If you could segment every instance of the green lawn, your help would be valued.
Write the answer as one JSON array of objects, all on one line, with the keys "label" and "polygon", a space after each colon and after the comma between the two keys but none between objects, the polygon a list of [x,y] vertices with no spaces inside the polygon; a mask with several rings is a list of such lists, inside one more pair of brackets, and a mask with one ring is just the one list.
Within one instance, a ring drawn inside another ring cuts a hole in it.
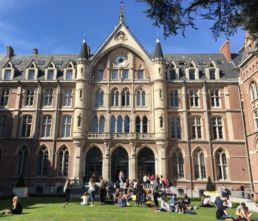
[{"label": "green lawn", "polygon": [[[96,221],[158,221],[184,221],[188,220],[199,221],[210,221],[215,220],[215,208],[201,208],[197,210],[197,215],[180,214],[172,213],[167,213],[163,212],[157,213],[149,208],[135,207],[132,202],[130,207],[120,208],[114,205],[103,205],[101,206],[98,202],[95,207],[85,206],[81,206],[78,201],[73,200],[67,207],[63,208],[63,203],[64,199],[59,197],[31,197],[26,199],[22,199],[21,201],[24,208],[22,215],[10,215],[0,216],[0,220],[17,220],[21,221],[34,220],[50,220],[57,221],[61,220],[70,221],[74,220],[79,221]],[[0,210],[8,208],[10,204],[10,200],[0,200]],[[234,214],[234,209],[228,211],[230,214]]]}]

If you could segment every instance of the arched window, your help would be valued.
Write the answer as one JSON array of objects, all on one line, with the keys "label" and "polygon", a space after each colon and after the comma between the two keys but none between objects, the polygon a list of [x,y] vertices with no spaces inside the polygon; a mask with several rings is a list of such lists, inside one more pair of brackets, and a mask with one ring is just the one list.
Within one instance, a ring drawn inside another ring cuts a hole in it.
[{"label": "arched window", "polygon": [[111,106],[118,106],[119,104],[119,92],[116,88],[112,90],[111,95]]},{"label": "arched window", "polygon": [[124,133],[129,133],[130,131],[130,119],[127,115],[124,120]]},{"label": "arched window", "polygon": [[66,146],[63,146],[60,151],[58,157],[59,157],[58,161],[59,165],[58,169],[59,173],[59,176],[67,176],[68,174],[68,168],[69,154],[68,150]]},{"label": "arched window", "polygon": [[92,132],[97,133],[98,131],[98,117],[96,116],[94,116],[92,123]]},{"label": "arched window", "polygon": [[256,83],[254,82],[252,82],[250,86],[251,101],[252,101],[258,98],[258,88]]},{"label": "arched window", "polygon": [[81,128],[81,118],[80,114],[77,118],[77,127],[80,128]]},{"label": "arched window", "polygon": [[123,131],[123,119],[120,114],[117,119],[117,133],[122,133]]},{"label": "arched window", "polygon": [[138,155],[137,165],[138,171],[138,175],[139,181],[145,175],[154,175],[155,173],[155,157],[153,152],[150,148],[146,147],[142,148],[144,149],[141,149]]},{"label": "arched window", "polygon": [[228,170],[227,159],[226,154],[224,150],[221,149],[219,150],[215,153],[216,166],[217,170],[217,179],[220,180],[224,180],[228,179]]},{"label": "arched window", "polygon": [[112,115],[111,117],[110,130],[111,133],[115,133],[116,131],[116,120],[115,116]]},{"label": "arched window", "polygon": [[25,175],[26,167],[27,162],[28,152],[26,148],[27,147],[21,147],[23,148],[19,151],[18,156],[18,176],[23,176]]},{"label": "arched window", "polygon": [[161,115],[159,119],[160,121],[160,128],[163,128],[164,125],[163,118]]},{"label": "arched window", "polygon": [[145,115],[143,118],[142,125],[142,132],[144,133],[148,133],[148,119]]},{"label": "arched window", "polygon": [[204,157],[203,151],[200,149],[199,149],[195,151],[194,154],[193,158],[194,162],[194,169],[195,179],[205,179],[206,177],[206,173]]},{"label": "arched window", "polygon": [[141,131],[141,120],[139,116],[137,116],[135,121],[136,129],[136,133],[140,133]]},{"label": "arched window", "polygon": [[103,106],[104,100],[104,93],[101,89],[97,91],[96,94],[96,100],[95,105],[98,106]]},{"label": "arched window", "polygon": [[105,117],[103,116],[101,116],[99,123],[99,133],[104,133],[105,131]]},{"label": "arched window", "polygon": [[130,94],[128,89],[127,88],[122,91],[121,104],[123,106],[129,106],[130,104]]},{"label": "arched window", "polygon": [[136,105],[139,107],[144,107],[145,105],[145,91],[141,89],[137,91],[137,96],[136,103],[137,101]]},{"label": "arched window", "polygon": [[173,178],[174,176],[177,180],[178,179],[184,178],[184,160],[183,155],[181,151],[181,150],[178,149],[173,153],[172,158],[173,174]]},{"label": "arched window", "polygon": [[48,152],[46,147],[44,146],[40,148],[38,162],[38,169],[37,174],[40,176],[46,176],[48,171]]}]

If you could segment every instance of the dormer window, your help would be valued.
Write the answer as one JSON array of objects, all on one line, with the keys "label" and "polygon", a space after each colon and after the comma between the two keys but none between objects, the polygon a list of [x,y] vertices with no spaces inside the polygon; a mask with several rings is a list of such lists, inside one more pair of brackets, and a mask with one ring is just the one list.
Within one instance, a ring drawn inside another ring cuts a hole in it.
[{"label": "dormer window", "polygon": [[189,80],[195,80],[195,69],[189,69]]},{"label": "dormer window", "polygon": [[47,80],[54,80],[54,70],[48,70],[47,73]]},{"label": "dormer window", "polygon": [[67,69],[66,72],[66,80],[73,80],[73,69]]},{"label": "dormer window", "polygon": [[176,78],[176,70],[174,69],[170,69],[169,72],[169,79],[172,80],[176,80],[177,76]]},{"label": "dormer window", "polygon": [[173,61],[169,67],[168,76],[169,81],[170,80],[175,80],[179,78],[179,70],[176,66],[174,62]]},{"label": "dormer window", "polygon": [[28,71],[28,80],[35,80],[35,70],[31,69],[29,70]]},{"label": "dormer window", "polygon": [[11,62],[12,61],[8,62],[8,63],[4,69],[3,67],[2,75],[2,79],[5,80],[11,80],[13,79],[14,71],[13,66]]},{"label": "dormer window", "polygon": [[191,80],[195,80],[199,79],[199,71],[195,64],[192,62],[191,63],[188,68],[185,69],[185,71],[187,79]]},{"label": "dormer window", "polygon": [[54,80],[56,77],[57,71],[55,66],[53,62],[51,62],[48,67],[45,71],[45,79],[48,80]]},{"label": "dormer window", "polygon": [[219,72],[219,68],[216,65],[214,61],[211,61],[209,65],[205,70],[206,78],[210,80],[215,80],[220,78]]},{"label": "dormer window", "polygon": [[215,71],[216,70],[212,68],[212,69],[209,70],[209,76],[210,80],[215,80],[216,78]]},{"label": "dormer window", "polygon": [[26,70],[26,79],[29,80],[36,80],[37,76],[37,67],[34,61],[32,61],[32,62],[28,68]]},{"label": "dormer window", "polygon": [[11,80],[11,69],[6,69],[4,73],[4,80]]}]

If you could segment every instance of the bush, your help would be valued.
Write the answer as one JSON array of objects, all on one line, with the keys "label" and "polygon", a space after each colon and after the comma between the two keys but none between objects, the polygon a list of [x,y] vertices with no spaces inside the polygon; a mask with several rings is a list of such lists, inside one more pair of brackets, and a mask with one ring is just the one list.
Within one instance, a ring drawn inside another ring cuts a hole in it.
[{"label": "bush", "polygon": [[25,187],[26,186],[25,183],[23,175],[22,177],[21,175],[16,184],[16,187]]},{"label": "bush", "polygon": [[207,192],[208,191],[215,191],[216,189],[214,183],[212,181],[210,176],[209,175],[206,187]]}]

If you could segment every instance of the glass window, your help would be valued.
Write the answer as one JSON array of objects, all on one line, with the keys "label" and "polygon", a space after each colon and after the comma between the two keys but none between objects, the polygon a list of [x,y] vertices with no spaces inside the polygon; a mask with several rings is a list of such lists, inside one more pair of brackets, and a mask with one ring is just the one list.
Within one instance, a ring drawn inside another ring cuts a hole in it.
[{"label": "glass window", "polygon": [[216,79],[215,70],[216,69],[209,69],[209,76],[210,80],[215,80]]},{"label": "glass window", "polygon": [[35,70],[33,69],[29,69],[28,74],[28,80],[35,80]]},{"label": "glass window", "polygon": [[220,107],[220,99],[219,90],[212,90],[211,93],[211,103],[212,107]]},{"label": "glass window", "polygon": [[178,90],[174,90],[170,91],[170,106],[173,107],[179,107],[179,101],[178,94]]},{"label": "glass window", "polygon": [[96,116],[94,116],[92,123],[92,132],[97,133],[98,133],[98,117]]},{"label": "glass window", "polygon": [[119,93],[117,89],[113,89],[111,93],[111,106],[118,106],[119,104]]},{"label": "glass window", "polygon": [[251,100],[252,101],[258,98],[258,88],[256,83],[254,82],[252,82],[250,86]]},{"label": "glass window", "polygon": [[22,117],[22,127],[21,136],[24,137],[30,137],[31,135],[32,120],[32,116],[28,115],[26,115]]},{"label": "glass window", "polygon": [[48,164],[49,166],[48,155],[49,155],[46,147],[45,146],[41,147],[41,148],[39,152],[38,164],[38,168],[37,175],[42,176],[46,176],[48,171]]},{"label": "glass window", "polygon": [[99,81],[103,80],[104,76],[104,70],[102,69],[98,69],[97,72],[97,78],[96,76],[97,81]]},{"label": "glass window", "polygon": [[48,116],[43,116],[42,124],[41,137],[50,137],[51,135],[51,116],[47,115]]},{"label": "glass window", "polygon": [[254,113],[255,129],[257,130],[258,128],[258,110],[255,110]]},{"label": "glass window", "polygon": [[135,123],[136,127],[136,133],[141,133],[141,120],[139,116],[137,116],[136,119]]},{"label": "glass window", "polygon": [[178,178],[176,179],[180,179],[184,178],[184,160],[183,155],[181,151],[181,149],[180,151],[179,149],[175,151],[172,156],[172,161],[173,173],[173,177]]},{"label": "glass window", "polygon": [[216,164],[217,172],[217,179],[220,180],[226,180],[228,177],[228,173],[227,158],[225,153],[224,150],[218,150],[215,155]]},{"label": "glass window", "polygon": [[189,69],[189,80],[195,80],[195,69]]},{"label": "glass window", "polygon": [[177,78],[176,70],[174,69],[170,69],[169,72],[169,79],[172,80],[176,80]]},{"label": "glass window", "polygon": [[148,133],[148,119],[145,115],[143,118],[142,125],[143,123],[142,127],[143,126],[142,130],[144,130],[141,132],[146,133]]},{"label": "glass window", "polygon": [[27,89],[25,92],[25,100],[24,105],[27,106],[33,106],[34,94],[34,89]]},{"label": "glass window", "polygon": [[181,130],[180,117],[172,117],[171,120],[171,138],[176,139],[181,139]]},{"label": "glass window", "polygon": [[10,90],[8,89],[2,89],[1,94],[1,106],[7,106],[9,97]]},{"label": "glass window", "polygon": [[111,80],[118,80],[118,70],[117,69],[113,69],[111,73]]},{"label": "glass window", "polygon": [[124,133],[129,133],[130,131],[130,118],[127,116],[126,115],[124,122]]},{"label": "glass window", "polygon": [[121,102],[122,106],[129,106],[130,104],[130,94],[128,89],[124,89],[122,92],[122,97]]},{"label": "glass window", "polygon": [[59,162],[59,176],[67,176],[68,174],[68,165],[69,157],[69,153],[67,149],[68,148],[64,146],[60,151],[59,154],[59,160],[58,158]]},{"label": "glass window", "polygon": [[62,124],[61,133],[61,137],[71,137],[71,116],[69,115],[64,115],[62,118]]},{"label": "glass window", "polygon": [[123,131],[123,118],[119,115],[117,119],[117,133],[120,133],[120,135]]},{"label": "glass window", "polygon": [[199,107],[199,95],[198,97],[197,91],[191,90],[190,93],[190,106],[193,107]]},{"label": "glass window", "polygon": [[137,101],[136,105],[139,107],[144,107],[145,105],[145,91],[141,89],[137,91],[137,96],[136,103]]},{"label": "glass window", "polygon": [[97,91],[96,94],[96,100],[95,105],[99,107],[99,106],[103,106],[104,98],[104,93],[101,89]]},{"label": "glass window", "polygon": [[54,70],[50,69],[51,70],[47,70],[47,80],[54,80]]},{"label": "glass window", "polygon": [[144,71],[145,70],[141,69],[139,71],[138,69],[137,76],[138,81],[139,80],[143,80],[144,78]]},{"label": "glass window", "polygon": [[122,77],[125,81],[126,80],[129,78],[128,69],[123,69],[122,72]]},{"label": "glass window", "polygon": [[4,73],[4,80],[11,80],[11,69],[6,69]]},{"label": "glass window", "polygon": [[202,138],[201,127],[201,119],[200,117],[196,117],[191,120],[192,135],[192,139],[200,139]]},{"label": "glass window", "polygon": [[206,177],[206,171],[205,166],[204,155],[202,151],[201,150],[197,150],[196,152],[195,150],[194,157],[194,165],[195,179],[205,179]]},{"label": "glass window", "polygon": [[115,116],[112,115],[111,119],[110,128],[111,133],[115,133],[116,131],[116,120]]},{"label": "glass window", "polygon": [[63,96],[63,106],[70,107],[72,106],[72,89],[66,89],[65,91],[64,89]]},{"label": "glass window", "polygon": [[43,105],[46,106],[52,106],[53,96],[53,89],[46,89],[44,90]]},{"label": "glass window", "polygon": [[99,126],[99,133],[104,133],[105,131],[105,118],[103,115],[100,119]]},{"label": "glass window", "polygon": [[163,128],[164,124],[163,117],[162,116],[159,118],[160,122],[160,128]]},{"label": "glass window", "polygon": [[7,119],[7,116],[5,115],[0,115],[0,137],[4,137],[6,134]]},{"label": "glass window", "polygon": [[18,156],[18,176],[23,176],[25,175],[27,162],[28,152],[26,149],[26,147],[24,147],[19,151]]},{"label": "glass window", "polygon": [[213,134],[213,139],[223,139],[223,130],[222,119],[219,117],[215,117],[217,118],[212,118],[212,122]]},{"label": "glass window", "polygon": [[67,69],[66,72],[66,80],[73,80],[73,70],[71,69]]}]

